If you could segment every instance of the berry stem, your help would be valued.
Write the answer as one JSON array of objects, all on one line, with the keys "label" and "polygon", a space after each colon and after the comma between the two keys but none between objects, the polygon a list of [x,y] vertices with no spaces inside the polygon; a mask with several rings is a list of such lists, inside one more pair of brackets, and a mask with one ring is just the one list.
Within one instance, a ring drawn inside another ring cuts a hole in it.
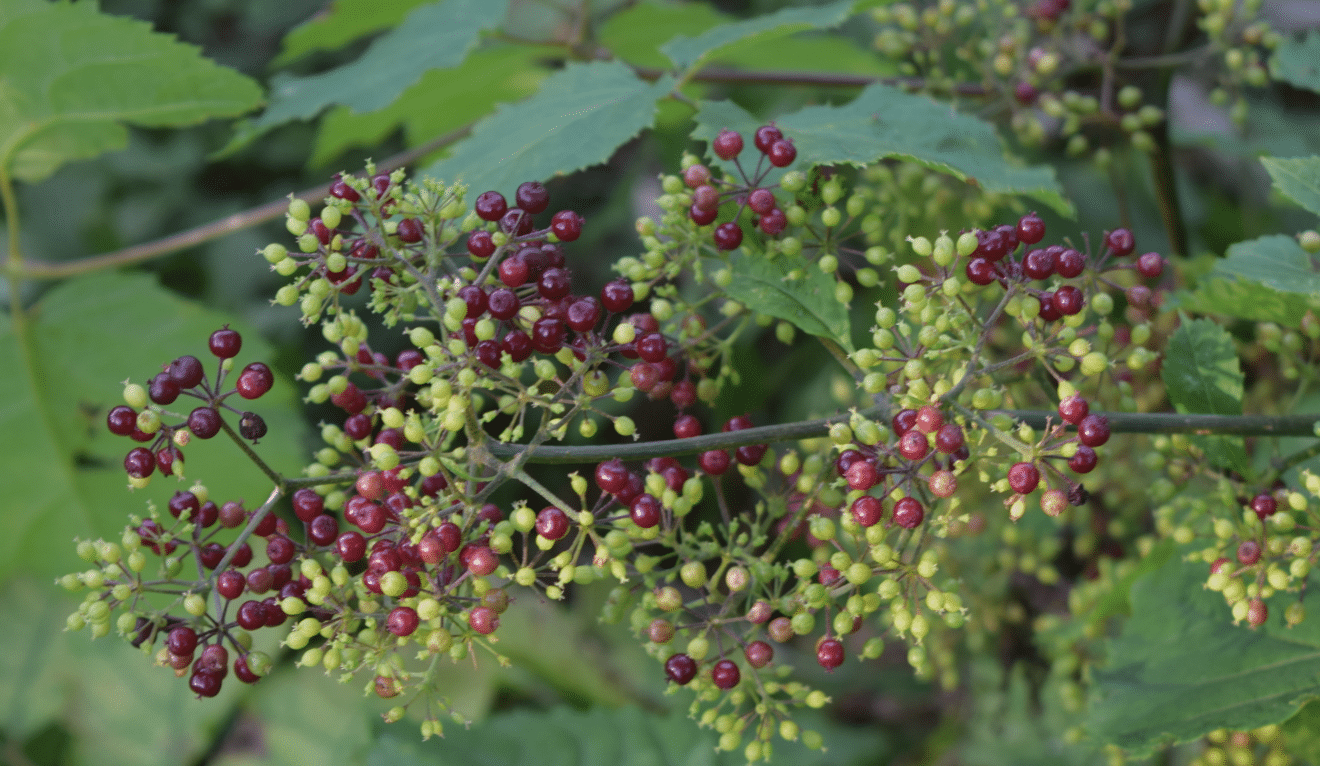
[{"label": "berry stem", "polygon": [[288,490],[285,479],[265,462],[233,429],[226,420],[220,418],[220,425],[225,432],[232,440],[276,486],[276,491],[282,493]]}]

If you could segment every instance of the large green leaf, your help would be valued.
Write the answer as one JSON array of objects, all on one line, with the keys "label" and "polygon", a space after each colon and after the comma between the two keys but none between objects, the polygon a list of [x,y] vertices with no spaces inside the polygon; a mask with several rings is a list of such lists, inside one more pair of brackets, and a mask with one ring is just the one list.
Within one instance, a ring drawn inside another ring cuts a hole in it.
[{"label": "large green leaf", "polygon": [[271,128],[293,120],[308,120],[332,105],[342,105],[360,114],[384,109],[430,70],[458,66],[478,43],[483,32],[499,26],[505,18],[508,0],[444,0],[417,8],[395,29],[375,40],[363,55],[354,62],[326,72],[305,77],[278,75],[271,82],[270,105],[262,115],[240,127],[231,143],[222,151],[229,152],[241,148]]},{"label": "large green leaf", "polygon": [[213,117],[238,115],[259,105],[261,94],[256,83],[199,55],[199,48],[177,42],[172,36],[154,33],[147,23],[98,13],[95,3],[53,3],[42,0],[7,0],[0,7],[0,133],[0,174],[26,181],[41,180],[67,161],[89,157],[127,145],[126,123],[152,127],[190,125]]},{"label": "large green leaf", "polygon": [[1135,584],[1132,590],[1132,617],[1107,648],[1108,668],[1096,673],[1096,696],[1090,707],[1090,724],[1093,734],[1140,757],[1166,743],[1190,741],[1216,729],[1246,730],[1286,720],[1306,701],[1320,694],[1320,622],[1310,620],[1290,629],[1283,625],[1282,612],[1292,596],[1282,595],[1269,601],[1271,615],[1261,629],[1234,626],[1222,596],[1204,588],[1205,564],[1174,557],[1163,566]]},{"label": "large green leaf", "polygon": [[1285,195],[1310,212],[1320,215],[1320,155],[1311,157],[1285,158],[1268,157],[1262,158],[1262,163],[1272,178],[1275,186]]},{"label": "large green leaf", "polygon": [[312,52],[336,50],[353,41],[370,34],[394,27],[400,23],[412,9],[431,0],[395,0],[385,3],[374,0],[335,0],[315,15],[289,32],[283,40],[283,50],[270,65],[281,67]]},{"label": "large green leaf", "polygon": [[1303,40],[1289,39],[1278,46],[1270,61],[1270,69],[1274,78],[1283,80],[1296,87],[1320,92],[1320,32],[1313,30]]},{"label": "large green leaf", "polygon": [[[149,499],[161,506],[180,484],[157,475],[146,491],[129,492],[121,460],[136,443],[106,431],[105,412],[120,402],[123,380],[143,382],[177,356],[190,353],[204,360],[211,377],[216,363],[205,347],[210,333],[229,320],[178,298],[158,286],[152,276],[108,273],[74,279],[52,290],[26,312],[17,326],[10,316],[0,316],[0,390],[7,392],[0,410],[0,453],[8,476],[23,478],[6,482],[6,534],[0,536],[0,581],[16,570],[48,577],[85,567],[73,554],[74,537],[118,539],[129,514],[144,515]],[[188,479],[201,478],[218,500],[241,498],[259,502],[270,492],[269,482],[225,436],[208,441],[196,439],[184,449]],[[270,434],[255,448],[273,467],[294,476],[302,464],[304,426],[292,384],[280,379],[273,391],[246,405],[266,419]],[[272,351],[255,332],[233,322],[245,338],[239,361],[270,360]],[[182,397],[171,409],[186,416],[192,400]]]},{"label": "large green leaf", "polygon": [[837,26],[853,14],[858,0],[840,0],[829,5],[805,8],[786,8],[779,11],[745,20],[715,26],[694,37],[680,35],[659,48],[681,70],[690,70],[699,66],[703,61],[722,48],[735,43],[744,42],[766,45],[779,38],[808,29],[824,29]]},{"label": "large green leaf", "polygon": [[800,257],[781,254],[772,260],[760,255],[751,256],[739,253],[731,261],[734,277],[725,292],[754,311],[785,320],[807,333],[833,340],[849,352],[853,350],[848,308],[835,298],[835,279],[815,268],[813,264]]},{"label": "large green leaf", "polygon": [[1209,312],[1259,321],[1277,321],[1296,328],[1307,310],[1320,308],[1320,274],[1315,271],[1312,259],[1293,238],[1285,235],[1272,235],[1230,245],[1226,258],[1217,263],[1198,291],[1207,294],[1196,305]]},{"label": "large green leaf", "polygon": [[[499,714],[469,729],[447,726],[444,738],[423,742],[409,732],[386,731],[365,760],[368,766],[594,766],[733,766],[747,763],[742,751],[716,752],[717,734],[678,714],[659,715],[631,707],[618,709],[593,708],[585,712],[558,706],[545,712],[521,710]],[[802,714],[803,726],[821,731],[829,749],[825,752],[808,750],[799,743],[776,741],[770,764],[800,766],[885,763],[885,742],[874,730],[845,727]]]},{"label": "large green leaf", "polygon": [[721,24],[728,24],[732,19],[710,5],[702,3],[674,3],[657,0],[644,0],[610,17],[597,31],[601,43],[619,58],[633,65],[666,68],[672,63],[660,50],[664,44],[680,35],[694,37]]},{"label": "large green leaf", "polygon": [[571,64],[545,81],[538,94],[516,105],[505,107],[476,126],[472,136],[455,147],[452,155],[425,169],[422,173],[449,181],[463,181],[476,190],[496,189],[510,196],[520,182],[546,179],[608,161],[615,149],[654,123],[657,101],[669,94],[674,81],[667,76],[652,84],[639,79],[626,64],[618,62],[595,62],[586,64]]},{"label": "large green leaf", "polygon": [[[840,164],[861,166],[886,158],[907,159],[974,184],[988,192],[1026,194],[1069,216],[1075,212],[1066,199],[1051,167],[1023,167],[1008,158],[993,127],[980,119],[956,112],[951,106],[882,85],[871,85],[845,106],[812,106],[774,120],[797,147],[797,167]],[[710,141],[725,127],[750,136],[763,122],[730,102],[701,102],[694,137]]]},{"label": "large green leaf", "polygon": [[[1232,337],[1221,327],[1209,318],[1190,321],[1183,315],[1181,326],[1168,340],[1161,374],[1169,398],[1179,412],[1224,415],[1241,415],[1244,378]],[[1193,436],[1213,463],[1245,473],[1249,466],[1241,437],[1227,436]]]},{"label": "large green leaf", "polygon": [[216,699],[199,700],[188,689],[187,679],[176,678],[172,670],[156,667],[149,658],[115,635],[92,641],[86,632],[64,634],[65,617],[77,608],[76,602],[50,592],[51,584],[16,578],[0,589],[0,615],[12,640],[4,642],[0,671],[0,731],[20,741],[48,724],[60,723],[72,734],[72,762],[171,766],[193,762],[202,756],[245,687],[230,678]]},{"label": "large green leaf", "polygon": [[499,45],[474,51],[461,65],[452,69],[430,71],[389,106],[376,112],[359,114],[346,107],[335,107],[322,120],[310,162],[314,166],[324,166],[352,145],[377,146],[398,126],[403,126],[406,143],[411,147],[458,129],[493,111],[496,104],[515,101],[531,95],[549,72],[534,62],[542,53],[530,47]]}]

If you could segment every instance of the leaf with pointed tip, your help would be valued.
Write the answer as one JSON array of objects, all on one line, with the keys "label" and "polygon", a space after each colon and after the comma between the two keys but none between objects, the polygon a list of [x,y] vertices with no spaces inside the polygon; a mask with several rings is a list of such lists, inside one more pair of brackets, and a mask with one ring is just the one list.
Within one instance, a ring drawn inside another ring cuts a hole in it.
[{"label": "leaf with pointed tip", "polygon": [[724,292],[754,311],[785,320],[807,333],[833,340],[851,353],[853,348],[848,307],[835,298],[835,279],[816,268],[804,258],[782,254],[771,260],[762,255],[747,255],[740,252],[730,260],[734,278]]},{"label": "leaf with pointed tip", "polygon": [[1266,157],[1261,160],[1276,186],[1282,193],[1302,207],[1316,215],[1320,215],[1320,156],[1289,158]]},{"label": "leaf with pointed tip", "polygon": [[670,93],[674,82],[668,75],[651,84],[639,79],[628,66],[620,62],[572,63],[546,80],[537,94],[520,103],[503,108],[477,125],[469,138],[454,147],[452,155],[425,169],[422,173],[442,180],[466,182],[471,189],[498,189],[510,197],[520,182],[532,180],[542,181],[608,161],[617,148],[654,123],[658,100]]},{"label": "leaf with pointed tip", "polygon": [[240,126],[230,144],[220,151],[222,155],[238,150],[272,128],[290,121],[311,119],[331,105],[343,105],[358,113],[369,113],[385,108],[430,70],[454,67],[460,64],[477,45],[483,32],[498,27],[506,15],[508,0],[446,0],[417,8],[395,29],[375,40],[361,57],[354,62],[323,73],[302,77],[279,74],[271,80],[269,107],[261,116]]},{"label": "leaf with pointed tip", "polygon": [[0,174],[30,182],[42,180],[68,161],[87,158],[127,145],[126,124],[154,127],[193,125],[214,117],[238,115],[259,105],[261,89],[250,79],[200,56],[199,48],[179,42],[171,36],[153,32],[147,23],[100,13],[94,3],[52,3],[41,0],[8,0],[0,10],[0,113]]},{"label": "leaf with pointed tip", "polygon": [[776,39],[809,29],[825,29],[837,26],[853,14],[858,0],[841,0],[828,5],[806,8],[789,8],[745,20],[722,24],[711,28],[694,37],[680,35],[659,48],[681,70],[692,70],[725,46],[741,42],[767,44]]},{"label": "leaf with pointed tip", "polygon": [[[990,192],[1024,194],[1051,206],[1063,215],[1074,215],[1072,204],[1065,199],[1052,167],[1022,167],[1007,156],[993,126],[975,117],[956,112],[951,106],[882,85],[867,86],[857,98],[844,106],[812,106],[775,119],[775,123],[797,148],[797,167],[845,164],[859,167],[886,158],[906,159],[974,184]],[[723,127],[751,136],[763,122],[730,102],[701,102],[693,137],[711,141]]]},{"label": "leaf with pointed tip", "polygon": [[[1189,320],[1183,315],[1181,325],[1168,341],[1161,373],[1169,398],[1179,412],[1224,415],[1241,415],[1244,378],[1232,337],[1214,321],[1207,319]],[[1194,436],[1193,440],[1205,450],[1208,458],[1217,466],[1230,467],[1242,473],[1248,472],[1249,464],[1241,437],[1223,436]]]},{"label": "leaf with pointed tip", "polygon": [[1299,88],[1320,92],[1320,32],[1312,30],[1302,42],[1292,39],[1286,40],[1277,47],[1269,62],[1272,76]]}]

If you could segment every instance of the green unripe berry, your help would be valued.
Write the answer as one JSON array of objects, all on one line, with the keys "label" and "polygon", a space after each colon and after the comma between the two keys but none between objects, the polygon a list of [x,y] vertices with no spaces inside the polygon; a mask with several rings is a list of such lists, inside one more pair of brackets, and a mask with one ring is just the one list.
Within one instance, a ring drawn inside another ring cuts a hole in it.
[{"label": "green unripe berry", "polygon": [[692,588],[701,588],[706,584],[707,576],[705,565],[701,562],[693,561],[685,564],[680,570],[680,578],[684,584]]},{"label": "green unripe berry", "polygon": [[183,606],[185,610],[189,615],[200,617],[207,611],[205,598],[199,594],[189,594],[184,600]]},{"label": "green unripe berry", "polygon": [[284,245],[273,243],[266,246],[261,252],[262,256],[272,265],[279,263],[288,257],[288,250]]}]

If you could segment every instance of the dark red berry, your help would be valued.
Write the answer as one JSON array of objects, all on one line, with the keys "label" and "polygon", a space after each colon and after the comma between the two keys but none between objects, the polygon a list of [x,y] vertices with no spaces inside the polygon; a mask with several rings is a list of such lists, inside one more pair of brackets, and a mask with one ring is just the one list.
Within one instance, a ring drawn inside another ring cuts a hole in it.
[{"label": "dark red berry", "polygon": [[189,677],[189,689],[200,697],[212,698],[218,694],[222,685],[222,677],[218,673],[204,672],[195,672]]},{"label": "dark red berry", "polygon": [[759,215],[764,215],[776,208],[776,200],[773,194],[769,189],[761,188],[757,188],[748,195],[748,204],[749,208]]},{"label": "dark red berry", "polygon": [[1076,473],[1083,474],[1088,473],[1094,469],[1098,462],[1098,456],[1092,448],[1084,445],[1079,445],[1076,452],[1068,461],[1069,468]]},{"label": "dark red berry", "polygon": [[239,607],[236,617],[239,627],[245,630],[252,631],[266,626],[267,619],[266,608],[262,601],[254,600],[247,600]]},{"label": "dark red berry", "polygon": [[915,425],[917,414],[916,409],[904,409],[896,413],[891,420],[891,424],[895,434],[901,437],[911,430]]},{"label": "dark red berry", "polygon": [[484,230],[478,230],[470,234],[467,240],[467,249],[470,255],[475,258],[482,259],[489,258],[496,251],[496,246],[490,233]]},{"label": "dark red berry", "polygon": [[1034,249],[1027,252],[1023,259],[1022,266],[1024,275],[1034,280],[1043,280],[1049,278],[1055,271],[1057,255],[1049,248],[1043,249]]},{"label": "dark red berry", "polygon": [[1084,270],[1086,261],[1084,255],[1075,249],[1069,248],[1061,251],[1056,258],[1055,267],[1056,273],[1065,278],[1073,278],[1079,276]]},{"label": "dark red berry", "polygon": [[221,429],[221,416],[215,408],[205,406],[196,408],[189,414],[187,421],[188,428],[194,436],[203,439],[213,438]]},{"label": "dark red berry", "polygon": [[501,351],[508,354],[514,363],[523,361],[530,357],[534,349],[531,337],[519,330],[513,330],[506,334],[501,341]]},{"label": "dark red berry", "polygon": [[1087,400],[1080,396],[1076,395],[1072,395],[1061,400],[1058,406],[1058,411],[1061,418],[1064,422],[1074,425],[1078,424],[1089,413],[1089,406]]},{"label": "dark red berry", "polygon": [[659,500],[649,493],[643,493],[633,500],[630,506],[630,517],[637,526],[643,528],[650,528],[656,526],[661,521],[661,504]]},{"label": "dark red berry", "polygon": [[688,414],[678,416],[673,427],[676,438],[692,438],[701,435],[703,431],[700,420],[696,417]]},{"label": "dark red berry", "polygon": [[728,690],[737,686],[741,679],[740,669],[733,661],[725,659],[716,662],[712,669],[712,681],[717,688]]},{"label": "dark red berry", "polygon": [[717,227],[713,235],[715,245],[718,250],[729,251],[736,249],[741,245],[743,237],[742,229],[735,222],[727,222]]},{"label": "dark red berry", "polygon": [[341,534],[336,541],[336,550],[343,561],[347,563],[355,562],[361,559],[365,553],[366,547],[365,538],[359,533],[355,531],[351,531]]},{"label": "dark red berry", "polygon": [[566,513],[559,508],[551,506],[543,509],[538,513],[535,526],[537,534],[550,540],[557,540],[563,537],[569,531],[570,521]]},{"label": "dark red berry", "polygon": [[601,302],[605,309],[614,313],[621,313],[631,308],[635,300],[635,296],[632,286],[625,280],[619,279],[606,283],[601,289]]},{"label": "dark red berry", "polygon": [[856,499],[852,504],[850,510],[858,524],[864,527],[869,527],[879,522],[883,513],[883,507],[880,499],[867,495]]},{"label": "dark red berry", "polygon": [[242,343],[241,335],[227,326],[212,333],[209,340],[210,351],[216,356],[222,359],[227,359],[236,356],[240,351]]},{"label": "dark red berry", "polygon": [[643,336],[636,341],[636,349],[639,357],[646,362],[657,363],[664,359],[668,350],[668,346],[664,336],[658,333],[650,333]]},{"label": "dark red berry", "polygon": [[1273,515],[1277,512],[1277,501],[1272,495],[1265,493],[1260,493],[1253,497],[1250,504],[1253,511],[1259,519],[1263,520]]},{"label": "dark red berry", "polygon": [[246,578],[240,573],[233,569],[226,569],[216,577],[216,590],[224,599],[233,600],[240,596],[246,586]]},{"label": "dark red berry", "polygon": [[1125,228],[1119,228],[1107,233],[1105,237],[1105,244],[1114,255],[1118,257],[1126,256],[1132,253],[1135,247],[1135,240],[1131,231]]},{"label": "dark red berry", "polygon": [[405,243],[416,243],[422,241],[424,234],[424,226],[420,220],[413,218],[406,218],[399,221],[397,226],[396,233],[400,240]]},{"label": "dark red berry", "polygon": [[136,427],[137,414],[132,408],[125,405],[120,405],[111,409],[107,414],[107,428],[111,433],[122,436],[132,435]]},{"label": "dark red berry", "polygon": [[201,504],[199,500],[192,491],[177,491],[170,499],[167,506],[171,515],[176,518],[184,518],[185,513],[188,520],[195,520]]},{"label": "dark red berry", "polygon": [[750,666],[754,668],[763,668],[773,660],[774,650],[766,641],[756,640],[748,644],[744,651],[745,658]]},{"label": "dark red berry", "polygon": [[469,626],[476,632],[484,635],[488,635],[494,632],[499,626],[499,620],[498,613],[486,606],[481,606],[473,609],[469,614]]},{"label": "dark red berry", "polygon": [[922,505],[916,498],[906,497],[897,501],[894,506],[893,513],[894,523],[906,529],[912,529],[920,525],[924,518],[924,510]]},{"label": "dark red berry", "polygon": [[697,663],[688,654],[678,653],[668,658],[665,663],[665,673],[668,678],[679,685],[686,685],[694,679],[697,673],[698,667]]},{"label": "dark red berry", "polygon": [[1236,554],[1237,561],[1244,566],[1251,566],[1255,564],[1260,560],[1262,551],[1260,546],[1255,540],[1245,540],[1238,546]]},{"label": "dark red berry", "polygon": [[549,195],[547,189],[542,183],[535,181],[530,181],[520,184],[516,191],[515,198],[517,205],[531,214],[537,214],[544,211],[549,206]]},{"label": "dark red berry", "polygon": [[1016,493],[1025,495],[1034,491],[1038,485],[1040,477],[1039,471],[1033,463],[1027,462],[1018,462],[1011,466],[1008,473],[1008,479],[1011,489]]},{"label": "dark red berry", "polygon": [[721,159],[726,161],[733,160],[741,151],[744,145],[742,136],[736,132],[723,128],[712,142],[712,151]]},{"label": "dark red berry", "polygon": [[965,272],[969,280],[974,284],[981,286],[988,285],[996,279],[996,274],[994,266],[992,262],[982,257],[978,257],[970,259],[965,268]]},{"label": "dark red berry", "polygon": [[1023,81],[1016,84],[1014,88],[1014,97],[1017,102],[1024,106],[1029,106],[1035,103],[1038,96],[1038,90],[1028,82]]},{"label": "dark red berry", "polygon": [[195,387],[203,381],[204,373],[202,363],[196,357],[188,355],[177,358],[169,365],[168,374],[173,380],[178,383],[181,389],[187,389]]},{"label": "dark red berry", "polygon": [[963,430],[960,426],[954,423],[944,423],[936,433],[935,446],[938,451],[944,454],[952,454],[964,446],[965,440]]},{"label": "dark red berry", "polygon": [[755,132],[754,137],[754,144],[758,150],[767,155],[775,142],[783,139],[783,135],[781,131],[772,124],[759,127]]},{"label": "dark red berry", "polygon": [[415,609],[405,606],[400,606],[392,609],[387,617],[386,628],[391,634],[401,637],[409,636],[416,630],[420,623],[420,619]]},{"label": "dark red berry", "polygon": [[1053,295],[1053,306],[1061,315],[1068,316],[1078,314],[1084,306],[1084,296],[1080,289],[1071,285],[1063,285],[1058,288]]},{"label": "dark red berry", "polygon": [[1158,253],[1154,252],[1150,252],[1142,255],[1138,258],[1136,266],[1138,272],[1144,277],[1150,279],[1154,279],[1161,276],[1164,268],[1164,258]]},{"label": "dark red berry", "polygon": [[1095,414],[1087,414],[1078,424],[1078,432],[1079,440],[1083,445],[1094,448],[1104,444],[1109,440],[1110,432],[1108,420],[1103,416]]},{"label": "dark red berry", "polygon": [[505,199],[499,192],[491,190],[481,193],[475,200],[474,208],[476,213],[481,219],[491,222],[499,221],[509,207]]},{"label": "dark red berry", "polygon": [[156,458],[149,448],[137,447],[128,452],[123,463],[125,470],[129,476],[136,478],[146,478],[156,469]]},{"label": "dark red berry", "polygon": [[770,163],[776,167],[785,167],[791,164],[796,158],[797,154],[795,146],[791,140],[785,140],[781,139],[774,142],[766,153]]},{"label": "dark red berry", "polygon": [[568,295],[571,288],[571,281],[569,272],[561,268],[548,268],[541,274],[537,285],[539,294],[548,300],[558,300]]},{"label": "dark red berry", "polygon": [[336,542],[339,530],[339,522],[334,516],[324,514],[315,518],[309,523],[307,532],[309,541],[318,546],[328,546]]},{"label": "dark red berry", "polygon": [[702,470],[706,473],[713,476],[721,475],[727,471],[731,464],[731,458],[727,451],[723,450],[711,450],[700,453],[698,462]]},{"label": "dark red berry", "polygon": [[1017,223],[1016,231],[1019,241],[1028,244],[1036,244],[1042,240],[1046,231],[1045,223],[1036,213],[1032,212],[1021,217]]},{"label": "dark red berry", "polygon": [[534,323],[531,338],[533,348],[545,354],[552,354],[556,352],[563,346],[567,332],[565,324],[559,319],[544,317]]},{"label": "dark red berry", "polygon": [[927,436],[914,428],[901,436],[898,443],[898,452],[905,458],[912,461],[920,460],[928,454],[929,444]]},{"label": "dark red berry", "polygon": [[487,299],[487,309],[495,319],[506,320],[516,315],[522,304],[513,290],[506,288],[498,288],[490,293]]},{"label": "dark red berry", "polygon": [[782,210],[776,208],[761,216],[757,224],[764,234],[771,236],[775,236],[781,233],[787,226],[787,219]]},{"label": "dark red berry", "polygon": [[560,241],[567,242],[575,241],[581,234],[583,219],[575,211],[558,211],[551,219],[551,230]]},{"label": "dark red berry", "polygon": [[258,398],[271,389],[274,381],[273,374],[268,366],[261,362],[252,362],[243,368],[236,382],[236,389],[241,397],[249,400]]},{"label": "dark red berry", "polygon": [[183,656],[191,656],[194,652],[198,641],[195,629],[185,626],[178,626],[169,631],[165,644],[168,651],[172,654]]},{"label": "dark red berry", "polygon": [[498,225],[501,230],[508,234],[515,236],[525,235],[532,231],[534,224],[531,214],[520,208],[515,207],[507,210],[500,219]]},{"label": "dark red berry", "polygon": [[844,646],[838,639],[826,638],[818,643],[816,649],[816,657],[819,665],[827,671],[831,672],[843,664],[845,655]]}]

